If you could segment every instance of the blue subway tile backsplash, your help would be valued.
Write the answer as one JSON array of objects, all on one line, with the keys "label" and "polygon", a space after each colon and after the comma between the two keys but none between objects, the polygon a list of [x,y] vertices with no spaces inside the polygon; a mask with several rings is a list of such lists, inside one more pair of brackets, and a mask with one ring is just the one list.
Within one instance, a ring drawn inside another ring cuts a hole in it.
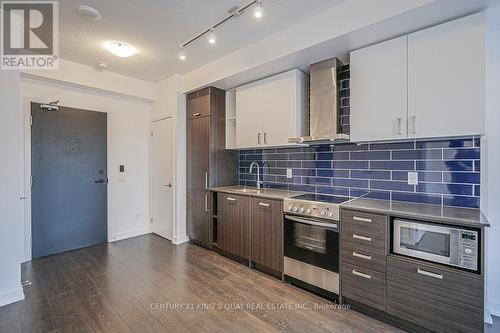
[{"label": "blue subway tile backsplash", "polygon": [[[239,155],[240,185],[256,186],[256,174],[249,174],[249,167],[252,161],[257,161],[261,167],[262,178],[267,188],[271,188],[356,197],[365,196],[372,198],[431,204],[439,204],[463,207],[478,208],[480,199],[480,141],[474,137],[446,140],[410,140],[399,142],[384,143],[320,145],[304,147],[241,150]],[[415,186],[407,183],[408,171],[418,171],[419,184]],[[286,178],[286,168],[292,169],[292,178]],[[263,162],[268,162],[270,167],[262,167]]]}]

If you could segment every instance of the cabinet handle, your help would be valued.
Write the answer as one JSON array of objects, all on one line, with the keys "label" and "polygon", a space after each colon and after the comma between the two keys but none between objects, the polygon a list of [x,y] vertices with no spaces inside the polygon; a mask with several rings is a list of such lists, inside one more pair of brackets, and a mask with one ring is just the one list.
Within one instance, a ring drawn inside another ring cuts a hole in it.
[{"label": "cabinet handle", "polygon": [[416,125],[417,117],[415,116],[411,116],[411,120],[412,128],[412,133],[415,134],[417,133],[417,123]]},{"label": "cabinet handle", "polygon": [[442,274],[438,274],[436,273],[430,272],[417,268],[417,273],[423,275],[434,278],[443,280],[443,276]]},{"label": "cabinet handle", "polygon": [[361,278],[371,279],[371,274],[367,274],[359,272],[355,270],[352,270],[352,274],[356,276],[363,277]]},{"label": "cabinet handle", "polygon": [[402,117],[398,117],[397,119],[398,125],[398,133],[396,134],[401,135],[402,135]]},{"label": "cabinet handle", "polygon": [[261,202],[259,202],[259,205],[265,207],[270,207],[270,204],[265,203]]},{"label": "cabinet handle", "polygon": [[205,194],[205,212],[209,212],[208,203],[208,194]]},{"label": "cabinet handle", "polygon": [[209,185],[208,187],[208,171],[206,171],[205,174],[205,189],[208,189]]},{"label": "cabinet handle", "polygon": [[363,236],[355,234],[352,234],[352,238],[371,242],[372,240],[372,238],[370,237]]},{"label": "cabinet handle", "polygon": [[263,134],[264,138],[264,144],[267,144],[267,132],[264,132],[264,136]]},{"label": "cabinet handle", "polygon": [[227,200],[230,201],[236,201],[236,199],[231,197],[227,197]]},{"label": "cabinet handle", "polygon": [[354,257],[363,258],[361,259],[371,260],[372,258],[372,256],[361,254],[356,252],[352,252],[352,254]]},{"label": "cabinet handle", "polygon": [[260,146],[261,142],[261,134],[259,131],[258,136],[258,143]]},{"label": "cabinet handle", "polygon": [[195,113],[191,116],[196,117],[197,117],[201,115],[201,113]]},{"label": "cabinet handle", "polygon": [[372,219],[368,218],[358,217],[359,216],[354,216],[351,218],[355,221],[363,222],[372,223]]}]

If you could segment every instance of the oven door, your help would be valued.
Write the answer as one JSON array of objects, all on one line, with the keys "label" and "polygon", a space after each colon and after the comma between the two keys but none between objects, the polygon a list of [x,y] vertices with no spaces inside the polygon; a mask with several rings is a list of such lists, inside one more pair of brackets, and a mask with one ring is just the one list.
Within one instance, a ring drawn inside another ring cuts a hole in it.
[{"label": "oven door", "polygon": [[284,220],[284,255],[289,258],[331,271],[339,273],[339,227],[337,223],[333,222],[326,222],[316,219],[311,219],[289,215],[285,215]]},{"label": "oven door", "polygon": [[451,228],[432,225],[427,224],[396,219],[393,226],[393,252],[434,262],[450,265],[457,265],[459,254],[459,230]]}]

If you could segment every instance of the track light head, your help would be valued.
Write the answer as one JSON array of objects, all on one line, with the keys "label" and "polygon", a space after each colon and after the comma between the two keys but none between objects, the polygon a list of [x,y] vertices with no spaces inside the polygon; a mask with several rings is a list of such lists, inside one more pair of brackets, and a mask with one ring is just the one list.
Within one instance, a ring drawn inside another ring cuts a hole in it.
[{"label": "track light head", "polygon": [[181,47],[178,54],[178,59],[182,61],[186,60],[186,55],[184,49],[184,47]]},{"label": "track light head", "polygon": [[262,1],[260,0],[258,0],[255,5],[254,12],[254,17],[260,19],[263,15],[263,8]]},{"label": "track light head", "polygon": [[214,29],[212,28],[208,34],[208,42],[213,45],[214,44],[216,43],[216,33]]}]

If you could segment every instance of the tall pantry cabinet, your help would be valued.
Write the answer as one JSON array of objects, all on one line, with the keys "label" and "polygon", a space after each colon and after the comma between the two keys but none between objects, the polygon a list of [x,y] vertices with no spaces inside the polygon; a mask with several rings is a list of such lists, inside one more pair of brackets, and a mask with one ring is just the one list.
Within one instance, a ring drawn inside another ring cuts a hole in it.
[{"label": "tall pantry cabinet", "polygon": [[211,245],[212,228],[210,188],[238,184],[238,160],[237,151],[225,150],[225,91],[213,87],[209,87],[190,93],[186,95],[187,127],[187,234],[191,241],[207,246]]}]

